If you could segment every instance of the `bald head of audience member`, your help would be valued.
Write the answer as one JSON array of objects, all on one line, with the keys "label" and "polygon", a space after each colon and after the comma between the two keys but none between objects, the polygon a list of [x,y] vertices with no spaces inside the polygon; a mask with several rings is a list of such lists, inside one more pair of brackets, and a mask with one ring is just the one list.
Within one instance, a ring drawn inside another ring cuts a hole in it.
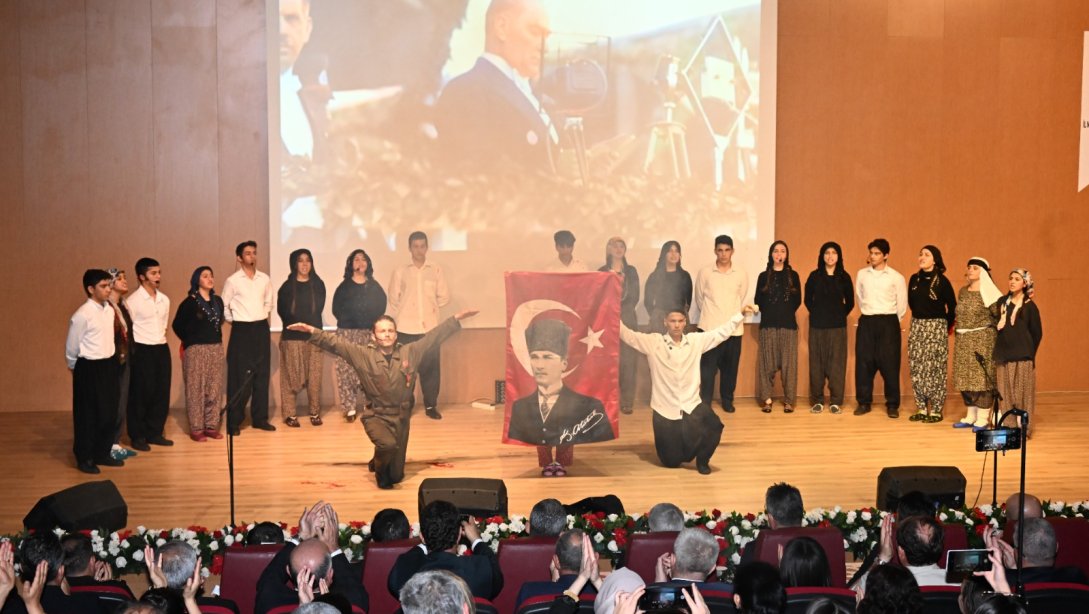
[{"label": "bald head of audience member", "polygon": [[[1037,497],[1026,493],[1024,496],[1024,509],[1026,518],[1043,518],[1043,512],[1041,503]],[[1021,508],[1020,497],[1021,493],[1013,493],[1006,501],[1006,517],[1008,522],[1015,522],[1019,520]]]},{"label": "bald head of audience member", "polygon": [[301,542],[291,551],[288,572],[291,578],[295,578],[304,569],[309,570],[316,581],[323,578],[331,585],[333,581],[333,571],[330,551],[324,542],[316,538],[311,538]]}]

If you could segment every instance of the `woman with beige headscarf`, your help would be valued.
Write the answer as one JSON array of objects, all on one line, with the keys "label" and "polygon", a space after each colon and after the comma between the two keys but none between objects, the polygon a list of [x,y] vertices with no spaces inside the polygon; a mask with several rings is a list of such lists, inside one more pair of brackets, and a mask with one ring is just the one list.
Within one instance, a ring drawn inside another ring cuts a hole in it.
[{"label": "woman with beige headscarf", "polygon": [[1003,411],[1016,408],[1026,411],[1030,419],[1026,429],[1026,436],[1031,436],[1034,422],[1032,415],[1035,407],[1035,358],[1042,336],[1040,313],[1034,300],[1034,282],[1029,270],[1018,268],[1010,272],[1008,280],[1009,293],[999,301],[1000,313],[997,327],[998,331],[994,354],[997,370],[997,386],[1002,396],[1000,406]]},{"label": "woman with beige headscarf", "polygon": [[994,387],[995,377],[994,352],[999,311],[998,302],[1002,295],[992,280],[988,261],[980,257],[974,257],[968,260],[966,275],[967,284],[958,292],[956,310],[954,358],[953,363],[954,387],[960,391],[967,408],[966,416],[952,426],[955,428],[986,428],[994,402]]}]

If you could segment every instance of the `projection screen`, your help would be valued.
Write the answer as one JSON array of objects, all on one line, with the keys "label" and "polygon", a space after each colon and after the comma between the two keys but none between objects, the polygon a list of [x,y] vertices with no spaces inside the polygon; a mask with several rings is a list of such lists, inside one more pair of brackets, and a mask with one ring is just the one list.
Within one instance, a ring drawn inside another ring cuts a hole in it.
[{"label": "projection screen", "polygon": [[576,235],[575,255],[593,270],[604,264],[606,240],[617,235],[628,243],[628,260],[646,281],[666,240],[680,241],[683,267],[693,274],[714,262],[714,236],[728,233],[735,241],[734,265],[748,271],[751,291],[774,237],[776,6],[772,0],[333,0],[268,0],[270,236],[260,258],[278,287],[288,276],[288,253],[307,247],[328,290],[325,325],[336,326],[330,309],[333,290],[342,279],[348,253],[362,247],[372,259],[376,280],[385,288],[394,267],[409,263],[408,234],[419,229],[430,237],[429,260],[443,266],[453,297],[444,314],[472,306],[482,310],[467,326],[504,327],[504,271],[543,270],[556,260],[552,233],[565,228]]}]

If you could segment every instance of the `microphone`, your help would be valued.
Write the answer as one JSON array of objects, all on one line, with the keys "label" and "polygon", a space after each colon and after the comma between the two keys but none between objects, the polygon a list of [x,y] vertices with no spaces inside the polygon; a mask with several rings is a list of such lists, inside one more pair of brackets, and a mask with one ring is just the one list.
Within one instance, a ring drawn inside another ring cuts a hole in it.
[{"label": "microphone", "polygon": [[985,361],[985,360],[982,354],[977,351],[974,354],[976,360],[980,365],[984,365]]}]

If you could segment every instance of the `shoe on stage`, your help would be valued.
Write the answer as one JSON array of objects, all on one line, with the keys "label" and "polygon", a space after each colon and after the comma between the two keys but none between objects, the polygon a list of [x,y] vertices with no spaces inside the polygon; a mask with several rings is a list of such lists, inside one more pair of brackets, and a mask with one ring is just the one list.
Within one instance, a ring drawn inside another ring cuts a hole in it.
[{"label": "shoe on stage", "polygon": [[83,473],[92,474],[100,474],[101,470],[92,462],[79,462],[77,465],[77,469]]},{"label": "shoe on stage", "polygon": [[917,410],[913,415],[909,417],[909,421],[916,422],[924,422],[927,420],[928,416],[925,410]]},{"label": "shoe on stage", "polygon": [[436,420],[441,420],[443,415],[438,411],[436,407],[427,407],[425,411],[426,416],[431,419]]},{"label": "shoe on stage", "polygon": [[154,445],[168,447],[174,445],[174,442],[160,435],[159,436],[148,438],[147,443]]},{"label": "shoe on stage", "polygon": [[260,424],[254,424],[252,427],[259,430],[271,432],[276,431],[276,427],[269,423],[264,423]]},{"label": "shoe on stage", "polygon": [[699,473],[703,475],[709,475],[712,471],[709,464],[697,461],[697,469]]},{"label": "shoe on stage", "polygon": [[131,444],[133,449],[138,450],[144,452],[150,451],[151,449],[147,441],[141,439],[133,440]]},{"label": "shoe on stage", "polygon": [[815,414],[819,414],[823,412],[824,408],[823,404],[819,403],[815,403],[811,408],[809,412]]},{"label": "shoe on stage", "polygon": [[861,404],[854,410],[853,414],[857,416],[868,414],[871,410],[871,406],[868,404]]},{"label": "shoe on stage", "polygon": [[348,423],[352,423],[356,420],[357,414],[356,410],[353,409],[345,413],[345,418]]}]

